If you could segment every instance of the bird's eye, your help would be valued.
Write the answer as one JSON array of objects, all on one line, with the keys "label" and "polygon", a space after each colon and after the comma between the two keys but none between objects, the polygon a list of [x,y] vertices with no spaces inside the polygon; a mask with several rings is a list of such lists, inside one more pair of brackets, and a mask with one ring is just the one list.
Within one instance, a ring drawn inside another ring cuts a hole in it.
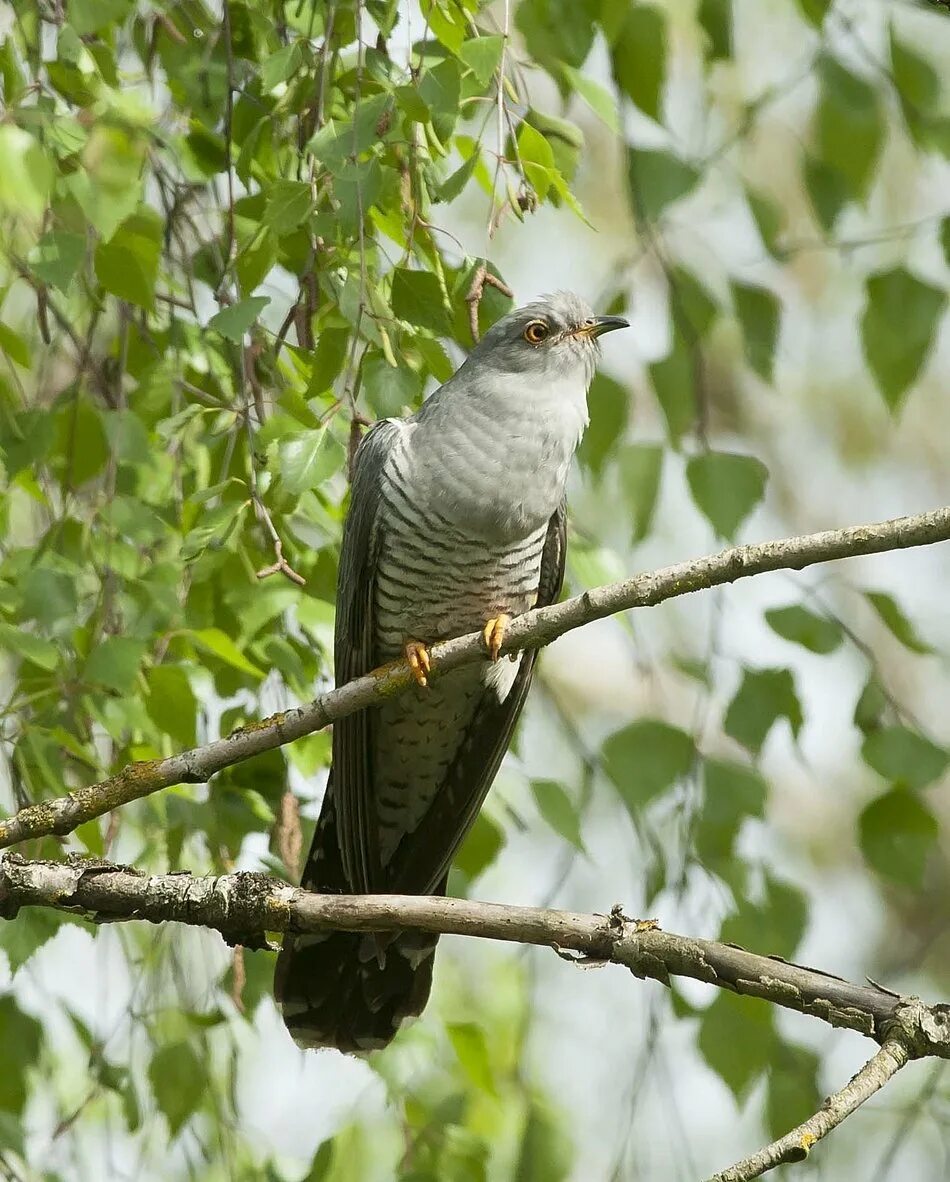
[{"label": "bird's eye", "polygon": [[548,326],[544,321],[537,320],[529,323],[525,329],[523,335],[525,340],[529,343],[536,345],[541,343],[548,337],[550,330]]}]

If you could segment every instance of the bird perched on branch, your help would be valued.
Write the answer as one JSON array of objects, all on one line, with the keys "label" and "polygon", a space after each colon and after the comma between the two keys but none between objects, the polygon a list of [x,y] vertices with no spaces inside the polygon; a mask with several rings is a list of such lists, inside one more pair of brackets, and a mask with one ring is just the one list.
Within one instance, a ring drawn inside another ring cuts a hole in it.
[{"label": "bird perched on branch", "polygon": [[[356,454],[350,508],[344,528],[337,595],[334,675],[339,686],[392,659],[407,658],[418,684],[406,694],[338,721],[333,728],[332,771],[301,885],[318,892],[443,894],[452,859],[478,813],[504,755],[530,684],[535,651],[498,661],[509,618],[557,599],[562,585],[566,548],[564,497],[570,463],[588,421],[586,398],[599,352],[597,337],[628,324],[618,316],[596,316],[577,295],[561,292],[514,311],[491,327],[457,372],[408,419],[379,421],[365,436]],[[387,1045],[405,1018],[421,1013],[428,997],[437,937],[422,932],[368,933],[329,932],[286,937],[274,982],[287,1027],[301,1046],[364,1052]],[[430,668],[429,643],[482,629],[490,662],[461,667],[440,677]]]}]

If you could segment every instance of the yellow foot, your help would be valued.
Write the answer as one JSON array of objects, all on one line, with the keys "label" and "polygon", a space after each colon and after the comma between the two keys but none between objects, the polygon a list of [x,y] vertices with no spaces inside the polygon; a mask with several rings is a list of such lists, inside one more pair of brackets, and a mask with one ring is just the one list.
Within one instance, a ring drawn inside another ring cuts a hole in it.
[{"label": "yellow foot", "polygon": [[491,659],[494,662],[498,660],[501,647],[503,643],[507,627],[512,617],[506,614],[501,614],[488,620],[483,630],[483,638]]},{"label": "yellow foot", "polygon": [[413,676],[417,684],[423,688],[428,685],[427,676],[430,671],[430,659],[427,647],[423,642],[411,640],[406,643],[404,651]]}]

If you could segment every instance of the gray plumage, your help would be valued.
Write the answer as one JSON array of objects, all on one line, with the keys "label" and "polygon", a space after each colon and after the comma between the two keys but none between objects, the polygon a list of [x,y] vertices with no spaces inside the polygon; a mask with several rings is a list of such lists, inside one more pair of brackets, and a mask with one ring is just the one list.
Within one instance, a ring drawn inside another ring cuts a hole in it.
[{"label": "gray plumage", "polygon": [[[502,613],[511,616],[556,600],[563,578],[565,550],[564,492],[571,459],[587,423],[586,396],[597,358],[596,336],[627,323],[616,317],[595,317],[584,302],[570,293],[558,293],[509,314],[490,329],[456,373],[407,420],[382,420],[366,435],[358,450],[340,561],[335,652],[337,685],[403,655],[408,641],[431,642],[477,630]],[[344,893],[443,893],[451,861],[477,814],[507,748],[528,687],[535,653],[463,667],[382,705],[347,717],[333,727],[333,768],[302,884],[311,889]],[[275,982],[286,1023],[299,1044],[363,1051],[387,1044],[404,1018],[421,1012],[429,993],[435,938],[421,933],[377,934],[327,933],[286,939]]]}]

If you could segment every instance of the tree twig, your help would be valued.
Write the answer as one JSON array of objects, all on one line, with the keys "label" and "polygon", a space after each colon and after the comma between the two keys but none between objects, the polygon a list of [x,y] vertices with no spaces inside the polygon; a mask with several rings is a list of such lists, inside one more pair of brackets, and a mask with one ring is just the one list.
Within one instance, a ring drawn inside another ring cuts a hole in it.
[{"label": "tree twig", "polygon": [[928,1005],[874,985],[853,983],[820,971],[718,942],[663,932],[654,921],[629,920],[616,905],[608,916],[440,897],[389,895],[317,895],[262,874],[237,873],[214,877],[194,877],[186,873],[151,876],[98,859],[72,857],[65,862],[30,861],[11,853],[0,859],[0,917],[13,918],[20,907],[39,906],[80,913],[99,922],[138,919],[156,923],[172,921],[218,930],[232,943],[266,948],[268,932],[365,931],[417,930],[544,946],[579,964],[615,963],[642,979],[651,978],[669,986],[671,976],[684,976],[815,1017],[833,1026],[854,1030],[883,1044],[898,1039],[911,1057],[950,1058],[950,1005]]},{"label": "tree twig", "polygon": [[[516,617],[508,626],[500,654],[542,647],[570,630],[623,611],[648,606],[755,575],[783,569],[802,569],[814,564],[950,541],[950,506],[913,516],[734,548],[636,576]],[[223,769],[324,728],[340,718],[406,690],[415,681],[406,661],[398,661],[370,672],[303,705],[240,728],[226,737],[167,758],[131,764],[109,779],[27,807],[0,824],[0,849],[38,836],[68,834],[85,821],[164,788],[183,783],[202,783]],[[487,656],[480,631],[430,646],[431,679]]]},{"label": "tree twig", "polygon": [[470,329],[473,341],[477,343],[480,338],[478,322],[479,308],[485,286],[492,286],[512,300],[514,295],[511,289],[500,279],[488,270],[486,262],[482,260],[478,265],[474,273],[465,301],[468,306]]},{"label": "tree twig", "polygon": [[821,1109],[796,1128],[749,1157],[714,1175],[708,1182],[748,1182],[780,1165],[804,1161],[812,1147],[888,1083],[910,1058],[909,1050],[900,1038],[889,1038],[844,1087],[827,1098]]}]

